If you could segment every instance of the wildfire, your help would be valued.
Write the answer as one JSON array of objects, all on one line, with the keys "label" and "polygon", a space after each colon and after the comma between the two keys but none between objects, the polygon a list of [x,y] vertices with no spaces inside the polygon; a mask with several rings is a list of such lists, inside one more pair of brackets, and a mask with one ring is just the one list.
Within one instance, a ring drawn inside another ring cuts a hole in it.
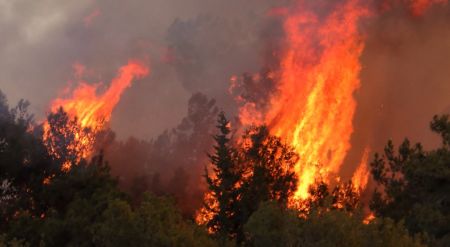
[{"label": "wildfire", "polygon": [[[271,133],[284,139],[294,147],[301,158],[295,167],[299,180],[299,185],[294,200],[309,198],[309,187],[319,178],[329,183],[332,179],[331,174],[338,174],[351,146],[350,139],[353,132],[353,119],[357,104],[353,95],[361,85],[359,77],[361,68],[360,59],[364,46],[364,34],[359,29],[359,25],[363,19],[374,16],[375,12],[370,6],[370,1],[356,0],[349,0],[338,2],[320,2],[316,5],[311,1],[299,1],[295,8],[278,8],[269,12],[268,16],[280,16],[284,18],[285,44],[277,79],[276,93],[271,95],[268,110],[262,113],[253,102],[247,102],[240,107],[240,119],[243,124],[253,123],[257,124],[264,123],[269,126]],[[409,8],[414,16],[421,15],[434,4],[446,4],[448,0],[386,0],[387,5],[400,3]],[[369,175],[367,164],[369,154],[368,149],[364,152],[361,163],[352,179],[356,186],[364,190]],[[318,5],[321,11],[315,11]]]},{"label": "wildfire", "polygon": [[369,215],[365,217],[365,219],[363,221],[364,224],[370,224],[373,220],[377,219],[376,218],[373,212],[369,213]]},{"label": "wildfire", "polygon": [[360,85],[359,74],[361,67],[359,61],[364,45],[362,36],[358,30],[358,24],[360,19],[369,15],[369,11],[356,0],[350,0],[341,6],[338,6],[324,18],[313,12],[300,6],[295,12],[286,17],[284,25],[288,46],[281,64],[280,79],[278,93],[271,98],[271,110],[267,113],[265,121],[271,129],[272,133],[285,139],[294,146],[300,157],[300,161],[296,164],[296,169],[300,183],[295,198],[304,199],[308,197],[308,190],[318,176],[326,179],[328,173],[337,173],[350,147],[350,137],[353,131],[352,122],[356,106],[353,94]]},{"label": "wildfire", "polygon": [[354,174],[352,178],[352,183],[356,189],[363,190],[366,186],[368,182],[370,174],[368,167],[369,156],[370,150],[369,148],[366,148],[363,155],[361,162]]},{"label": "wildfire", "polygon": [[[295,195],[289,200],[289,206],[303,210],[307,205],[307,199],[314,199],[309,191],[318,180],[327,183],[341,183],[339,175],[344,161],[351,147],[350,139],[353,132],[353,120],[357,105],[354,94],[361,85],[360,78],[361,65],[360,58],[365,46],[365,36],[359,27],[362,20],[378,15],[373,6],[375,2],[362,0],[324,1],[314,1],[298,0],[295,8],[275,8],[268,11],[267,16],[271,18],[283,18],[284,38],[282,54],[279,69],[270,73],[270,78],[276,84],[272,94],[266,98],[269,102],[256,101],[258,88],[267,88],[260,84],[261,78],[255,78],[251,81],[255,86],[247,89],[244,81],[234,76],[230,79],[231,85],[229,91],[240,105],[239,112],[240,123],[244,126],[266,124],[273,135],[280,137],[294,147],[300,158],[295,167],[299,182]],[[338,192],[344,194],[343,201],[337,202],[337,208],[344,207],[346,203],[354,203],[345,194],[350,187],[351,192],[361,196],[369,181],[370,173],[368,165],[370,152],[370,147],[366,147],[362,155],[360,164],[354,172],[350,184],[343,185]],[[449,0],[387,0],[382,3],[382,12],[399,5],[411,11],[411,16],[421,16],[434,4],[446,4]],[[202,210],[197,216],[197,222],[203,224],[211,219],[212,215]],[[205,202],[217,208],[218,203],[212,199],[211,193],[206,193]],[[376,218],[371,212],[363,222],[367,224]],[[244,93],[239,92],[239,87],[245,88]]]},{"label": "wildfire", "polygon": [[[75,143],[70,147],[65,147],[78,155],[78,159],[90,157],[92,153],[95,142],[95,134],[104,129],[106,124],[110,121],[112,112],[119,101],[124,90],[131,86],[133,80],[145,77],[149,74],[149,70],[143,63],[136,61],[129,61],[128,64],[120,68],[117,75],[111,82],[110,86],[102,93],[98,93],[102,83],[95,84],[91,85],[83,81],[79,82],[79,86],[65,97],[55,99],[51,104],[51,111],[55,113],[61,108],[65,111],[70,119],[75,119],[76,123],[73,124],[68,131],[72,132]],[[51,130],[50,122],[44,122],[44,141],[49,144],[46,145],[52,155],[59,157],[56,145],[58,145],[56,138],[53,133],[58,131],[63,134],[63,130]],[[70,165],[66,161],[64,169],[70,169]],[[84,69],[77,69],[78,78]],[[91,134],[86,134],[85,129],[89,129]]]}]

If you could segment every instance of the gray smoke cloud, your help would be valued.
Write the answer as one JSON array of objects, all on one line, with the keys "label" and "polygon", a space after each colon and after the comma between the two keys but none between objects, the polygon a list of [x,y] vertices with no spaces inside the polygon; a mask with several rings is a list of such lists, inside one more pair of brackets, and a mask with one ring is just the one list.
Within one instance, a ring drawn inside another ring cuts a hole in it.
[{"label": "gray smoke cloud", "polygon": [[259,55],[263,41],[259,39],[260,25],[268,8],[279,3],[267,0],[232,1],[209,0],[155,0],[149,1],[135,0],[125,1],[91,0],[68,1],[50,0],[37,1],[27,0],[0,0],[0,87],[8,96],[12,103],[23,97],[32,102],[32,110],[40,119],[44,118],[50,102],[61,92],[72,77],[74,63],[81,63],[94,72],[89,81],[94,82],[102,81],[106,84],[113,78],[118,68],[132,58],[148,58],[152,72],[151,76],[136,82],[124,95],[113,115],[112,127],[121,138],[133,135],[148,139],[157,135],[166,128],[176,126],[186,112],[187,101],[192,94],[199,91],[217,99],[222,108],[232,111],[232,101],[224,92],[232,75],[256,69],[260,66]]},{"label": "gray smoke cloud", "polygon": [[412,143],[421,142],[428,149],[438,146],[441,140],[438,135],[431,133],[429,126],[430,122],[435,114],[450,114],[450,29],[448,28],[450,23],[449,6],[442,8],[437,7],[431,9],[421,17],[413,17],[402,9],[398,9],[388,12],[365,26],[368,35],[365,49],[361,59],[363,67],[361,74],[361,87],[355,95],[358,104],[354,122],[355,130],[352,139],[352,150],[346,162],[346,171],[351,172],[355,165],[359,163],[364,148],[369,146],[373,152],[383,153],[383,149],[389,139],[393,140],[396,145],[400,145],[404,138],[410,139]]}]

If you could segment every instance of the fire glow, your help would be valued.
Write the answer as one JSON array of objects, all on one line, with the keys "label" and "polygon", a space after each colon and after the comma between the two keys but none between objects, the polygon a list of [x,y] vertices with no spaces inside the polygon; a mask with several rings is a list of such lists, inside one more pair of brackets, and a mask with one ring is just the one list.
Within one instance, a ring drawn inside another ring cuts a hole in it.
[{"label": "fire glow", "polygon": [[[295,168],[299,183],[293,200],[303,200],[309,197],[309,189],[319,178],[329,182],[339,174],[351,147],[350,139],[353,133],[353,120],[357,105],[354,94],[361,85],[360,76],[361,67],[360,58],[365,46],[365,37],[359,26],[361,21],[377,15],[371,6],[372,1],[356,0],[347,0],[331,2],[321,1],[316,5],[310,1],[299,0],[294,8],[277,8],[269,11],[268,17],[283,17],[284,40],[279,70],[271,72],[276,80],[276,92],[269,97],[269,107],[262,112],[254,102],[249,102],[239,109],[241,124],[266,124],[273,135],[280,137],[294,147],[300,158]],[[78,87],[65,97],[55,99],[51,104],[50,111],[55,112],[62,107],[71,118],[75,118],[81,128],[88,128],[95,132],[105,129],[111,118],[113,110],[120,100],[122,93],[131,85],[133,80],[147,76],[150,70],[140,62],[132,61],[120,68],[117,76],[112,81],[109,88],[100,95],[98,92],[102,84],[91,84],[81,81]],[[446,4],[448,0],[386,0],[384,12],[399,2],[410,10],[412,16],[421,16],[434,4]],[[370,147],[367,147],[362,155],[360,164],[352,176],[353,185],[362,191],[368,183],[369,176],[368,165]],[[79,159],[92,156],[95,141],[76,132],[76,141],[81,145]],[[52,139],[48,123],[44,123],[44,140]],[[325,10],[318,8],[326,5]],[[84,73],[81,68],[77,73]]]},{"label": "fire glow", "polygon": [[[335,3],[322,3],[317,5],[331,7],[325,15],[323,9],[315,10],[314,5],[307,1],[298,1],[296,8],[277,8],[269,12],[268,16],[282,16],[284,20],[285,45],[279,71],[275,71],[278,75],[276,91],[271,97],[267,112],[262,112],[250,102],[240,108],[241,124],[265,124],[270,128],[271,133],[284,139],[294,147],[300,157],[295,169],[299,179],[299,184],[293,200],[302,200],[309,197],[309,188],[318,179],[329,183],[339,175],[344,161],[351,147],[350,139],[353,132],[353,120],[357,105],[353,95],[361,85],[360,78],[361,65],[360,59],[365,43],[365,38],[359,27],[361,21],[377,15],[376,11],[371,6],[370,1],[348,0]],[[403,0],[399,1],[385,1],[385,11],[399,4],[405,6],[414,17],[422,15],[434,4],[447,4],[448,0]],[[370,147],[367,147],[352,177],[353,185],[360,191],[364,190],[369,178],[368,164]]]},{"label": "fire glow", "polygon": [[[364,47],[363,38],[358,29],[358,24],[361,19],[369,15],[369,11],[356,0],[351,0],[334,8],[325,18],[321,17],[301,4],[287,14],[284,21],[284,28],[287,43],[281,63],[277,92],[270,98],[270,107],[263,120],[267,124],[274,135],[282,137],[295,148],[300,157],[295,169],[299,179],[299,185],[295,195],[295,199],[306,199],[309,195],[308,190],[318,176],[326,180],[328,174],[338,173],[345,157],[350,147],[350,138],[353,131],[352,122],[356,106],[353,94],[360,85],[359,74],[361,67],[359,59]],[[247,122],[244,114],[240,118]],[[249,114],[255,116],[259,114]]]},{"label": "fire glow", "polygon": [[[142,63],[138,61],[129,61],[127,65],[121,67],[118,72],[117,76],[112,80],[110,86],[101,95],[98,92],[103,83],[93,84],[89,84],[83,81],[79,82],[78,87],[65,97],[55,99],[51,104],[50,108],[52,112],[56,112],[62,107],[69,117],[76,120],[81,129],[90,129],[94,134],[104,129],[109,122],[113,111],[115,107],[118,103],[125,89],[131,86],[133,80],[143,78],[149,74],[149,69]],[[80,154],[78,158],[87,158],[91,156],[94,148],[95,141],[87,137],[81,133],[75,133],[75,140],[78,144],[74,151]],[[44,140],[52,140],[49,124],[47,121],[44,125]],[[78,69],[76,72],[79,78],[83,70]],[[51,144],[48,148],[53,155],[58,156],[58,154],[52,153]]]}]

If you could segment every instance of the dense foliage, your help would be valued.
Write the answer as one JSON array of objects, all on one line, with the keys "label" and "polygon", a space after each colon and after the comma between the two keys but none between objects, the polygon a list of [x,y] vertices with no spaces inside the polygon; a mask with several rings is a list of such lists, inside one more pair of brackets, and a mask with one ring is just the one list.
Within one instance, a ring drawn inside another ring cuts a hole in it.
[{"label": "dense foliage", "polygon": [[219,114],[217,127],[220,133],[213,137],[216,142],[214,154],[209,155],[213,169],[214,174],[210,176],[207,171],[205,176],[211,195],[215,201],[211,204],[205,204],[207,213],[212,214],[211,218],[207,223],[207,227],[219,235],[226,240],[228,236],[233,237],[237,234],[239,219],[236,211],[239,206],[239,183],[242,179],[242,175],[235,161],[236,150],[231,147],[230,138],[230,123],[225,117],[223,112]]},{"label": "dense foliage", "polygon": [[221,237],[235,238],[239,244],[245,240],[243,225],[262,202],[271,201],[276,201],[281,204],[287,206],[288,199],[292,196],[297,185],[297,179],[293,170],[297,157],[293,149],[286,145],[278,138],[270,135],[266,127],[254,127],[245,132],[236,148],[231,147],[229,135],[231,131],[229,122],[222,112],[219,116],[217,128],[221,134],[215,135],[215,154],[209,155],[214,173],[212,177],[206,174],[207,181],[212,198],[208,198],[206,205],[206,213],[212,215],[207,225],[211,231],[216,233]]},{"label": "dense foliage", "polygon": [[375,180],[385,189],[381,192],[375,191],[371,206],[378,216],[391,218],[397,221],[403,220],[408,230],[412,233],[425,233],[437,241],[434,245],[450,246],[450,122],[448,114],[440,117],[435,116],[431,124],[431,130],[440,135],[442,139],[442,144],[439,148],[429,151],[424,150],[421,144],[412,145],[408,139],[401,144],[396,152],[393,144],[390,140],[384,150],[384,155],[376,154],[372,166],[372,173]]},{"label": "dense foliage", "polygon": [[[71,129],[75,123],[62,111],[49,115],[50,130],[57,132],[57,142],[52,142],[52,147],[59,148],[58,155],[49,155],[41,137],[43,132],[33,125],[32,116],[27,115],[26,102],[20,102],[17,107],[9,110],[4,96],[0,93],[0,178],[2,182],[0,189],[1,218],[0,225],[0,246],[150,246],[216,246],[215,242],[209,237],[205,230],[197,226],[191,221],[183,218],[171,199],[146,194],[138,205],[133,205],[129,196],[120,191],[116,180],[110,174],[109,166],[103,159],[102,153],[95,157],[89,163],[84,160],[79,161],[75,157],[74,151],[59,146],[74,142],[75,135],[70,135],[66,128]],[[63,166],[69,160],[72,164],[71,169],[64,171]],[[36,128],[33,134],[32,127]]]},{"label": "dense foliage", "polygon": [[295,246],[318,247],[330,247],[337,246],[356,247],[360,246],[375,247],[400,247],[398,246],[418,247],[423,246],[420,241],[410,237],[405,229],[401,224],[397,224],[389,219],[384,220],[380,219],[368,224],[363,224],[363,219],[360,214],[350,214],[347,212],[339,210],[332,210],[322,213],[314,210],[305,218],[298,217],[298,213],[296,211],[284,208],[276,204],[268,202],[261,205],[258,211],[253,214],[245,226],[246,231],[248,235],[247,245],[260,247],[267,246]]},{"label": "dense foliage", "polygon": [[[69,132],[71,128],[77,128],[76,121],[61,110],[49,116],[50,131],[54,131],[58,139],[50,143],[43,140],[43,129],[33,121],[33,117],[27,111],[28,103],[21,100],[16,107],[10,108],[4,95],[0,93],[0,246],[276,246],[305,246],[309,247],[348,246],[418,246],[449,246],[450,234],[450,124],[448,116],[434,117],[430,128],[441,136],[442,144],[436,149],[427,151],[419,144],[412,146],[407,140],[396,150],[390,141],[383,155],[376,155],[371,165],[373,178],[379,184],[370,205],[377,218],[368,222],[357,190],[349,182],[331,186],[320,181],[310,188],[311,197],[302,203],[303,207],[293,209],[289,201],[299,181],[292,169],[299,158],[291,147],[275,136],[270,135],[266,126],[252,127],[239,135],[232,130],[230,123],[221,112],[217,122],[217,133],[211,140],[214,144],[209,155],[202,154],[209,162],[204,179],[207,194],[204,207],[205,225],[197,225],[186,211],[188,201],[183,201],[190,185],[186,166],[171,165],[177,169],[162,189],[157,176],[129,182],[124,191],[120,186],[121,181],[111,175],[110,167],[101,151],[88,161],[77,158],[76,149],[68,149],[67,145],[74,142],[75,136]],[[200,157],[197,146],[183,149],[188,153],[190,163]],[[204,124],[209,125],[213,104],[203,99],[208,118]],[[127,164],[127,154],[132,160],[134,152],[124,152],[119,160]],[[195,128],[195,135],[200,134],[203,128]],[[63,169],[68,162],[72,163],[70,169]],[[54,155],[50,150],[58,150],[59,155]],[[192,120],[191,122],[203,123],[201,119]],[[195,149],[196,153],[188,152]]]}]

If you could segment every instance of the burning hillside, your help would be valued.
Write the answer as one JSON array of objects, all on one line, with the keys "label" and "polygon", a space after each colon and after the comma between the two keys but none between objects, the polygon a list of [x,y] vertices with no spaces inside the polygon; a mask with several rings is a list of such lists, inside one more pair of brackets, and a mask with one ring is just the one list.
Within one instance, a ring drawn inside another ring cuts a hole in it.
[{"label": "burning hillside", "polygon": [[[251,98],[246,98],[241,95],[236,99],[241,103],[240,114],[240,121],[245,124],[267,124],[271,133],[284,139],[294,147],[300,157],[295,169],[300,181],[294,199],[307,199],[309,195],[308,188],[317,181],[323,180],[333,184],[340,180],[344,163],[351,149],[351,138],[354,131],[354,117],[357,105],[354,95],[361,86],[360,74],[362,66],[360,59],[365,46],[365,39],[367,35],[361,27],[366,22],[395,7],[406,6],[412,16],[419,17],[435,4],[446,4],[447,1],[429,1],[425,0],[409,1],[384,1],[379,11],[371,1],[347,0],[346,1],[328,2],[320,1],[316,3],[305,1],[296,1],[295,5],[288,8],[277,8],[269,12],[269,16],[282,19],[284,35],[279,68],[261,76],[272,79],[274,91],[261,101],[266,104],[263,108]],[[363,191],[369,180],[368,162],[370,146],[366,146],[364,152],[360,153],[360,162],[352,177],[353,184]],[[232,78],[232,89],[236,87],[237,78]],[[257,83],[265,81],[258,78]]]},{"label": "burning hillside", "polygon": [[359,1],[352,0],[337,6],[325,17],[320,18],[315,12],[306,9],[301,5],[286,17],[284,24],[288,46],[281,64],[280,79],[277,95],[273,96],[271,100],[271,108],[267,114],[265,121],[270,127],[274,134],[287,139],[296,149],[301,158],[296,168],[301,182],[295,196],[303,199],[307,197],[309,187],[319,175],[327,179],[328,174],[338,174],[343,161],[350,147],[350,137],[353,131],[352,122],[356,106],[353,94],[360,84],[359,73],[361,66],[359,62],[359,57],[364,46],[362,36],[357,29],[361,19],[369,15],[368,9]]},{"label": "burning hillside", "polygon": [[[295,166],[295,172],[299,180],[298,186],[292,200],[306,200],[309,196],[309,188],[318,180],[334,183],[340,180],[341,170],[351,148],[351,137],[354,131],[353,121],[357,105],[354,95],[361,85],[360,72],[362,67],[360,58],[365,46],[365,34],[361,27],[362,23],[375,17],[381,13],[404,4],[413,16],[421,16],[434,4],[446,4],[446,0],[428,1],[424,0],[410,1],[384,1],[380,7],[371,3],[357,0],[347,0],[333,3],[297,1],[291,7],[278,7],[269,11],[267,17],[281,20],[284,34],[282,44],[276,52],[279,56],[279,64],[254,80],[261,82],[265,80],[265,86],[257,89],[256,83],[251,90],[253,95],[250,103],[246,97],[240,97],[239,121],[244,124],[266,124],[272,134],[283,139],[292,146],[300,157]],[[101,94],[102,83],[90,84],[80,80],[79,86],[63,97],[54,100],[51,104],[51,112],[57,112],[61,107],[74,122],[69,130],[76,141],[65,148],[76,154],[78,160],[91,157],[96,141],[96,134],[107,128],[112,112],[124,90],[131,86],[133,79],[145,77],[150,71],[140,62],[131,61],[120,69],[116,78],[112,80],[111,85]],[[360,155],[360,162],[351,177],[354,185],[363,191],[369,180],[368,164],[370,145]],[[44,125],[44,139],[50,152],[56,157],[61,157],[57,149],[59,138],[54,133],[64,134],[62,129],[53,129],[47,121]],[[77,76],[81,79],[84,71],[83,67],[78,67]],[[233,77],[231,92],[235,86],[237,79]]]},{"label": "burning hillside", "polygon": [[[38,1],[0,1],[0,33],[4,38],[0,45],[0,219],[0,246],[255,246],[316,246],[397,247],[450,246],[450,174],[450,46],[450,6],[447,0],[164,0],[106,0],[61,2],[56,0]],[[2,90],[19,104],[10,106]],[[73,79],[66,80],[71,67],[74,71]],[[144,58],[120,64],[130,58]],[[152,60],[151,73],[147,62]]]},{"label": "burning hillside", "polygon": [[[116,77],[112,80],[110,86],[102,93],[98,93],[103,85],[102,83],[92,84],[82,81],[79,84],[70,94],[54,100],[51,104],[51,110],[54,114],[60,109],[66,112],[71,122],[73,118],[74,123],[70,126],[57,126],[47,122],[44,123],[44,139],[51,154],[59,159],[62,155],[58,153],[57,147],[61,144],[61,136],[54,134],[58,133],[65,137],[68,135],[72,135],[74,139],[70,147],[66,147],[71,153],[75,153],[79,161],[82,158],[87,159],[91,157],[93,152],[96,139],[96,134],[107,128],[115,106],[119,103],[121,95],[127,88],[131,86],[133,80],[142,78],[148,75],[149,69],[139,61],[130,61],[128,64],[120,68]],[[70,167],[71,164],[67,164],[66,168]],[[81,78],[82,74],[76,75]]]}]

